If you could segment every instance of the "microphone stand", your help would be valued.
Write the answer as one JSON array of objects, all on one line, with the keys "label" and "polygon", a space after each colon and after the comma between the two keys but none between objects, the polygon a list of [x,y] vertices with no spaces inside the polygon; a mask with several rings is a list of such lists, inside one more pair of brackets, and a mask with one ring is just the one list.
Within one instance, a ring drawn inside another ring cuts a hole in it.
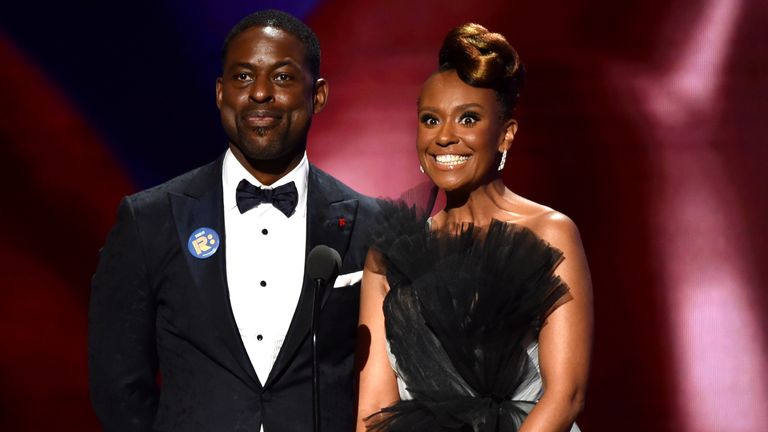
[{"label": "microphone stand", "polygon": [[312,386],[313,408],[313,418],[314,432],[321,432],[320,421],[319,385],[319,373],[317,347],[317,339],[319,323],[321,291],[324,285],[324,280],[320,278],[314,279],[315,287],[313,295],[313,303],[311,321],[312,360]]},{"label": "microphone stand", "polygon": [[315,288],[313,296],[311,322],[310,333],[311,333],[312,367],[313,424],[315,432],[321,432],[320,415],[319,380],[318,354],[317,349],[320,312],[320,306],[322,295],[322,289],[337,276],[343,261],[336,250],[324,245],[318,245],[311,250],[307,258],[306,272],[310,280],[314,282]]}]

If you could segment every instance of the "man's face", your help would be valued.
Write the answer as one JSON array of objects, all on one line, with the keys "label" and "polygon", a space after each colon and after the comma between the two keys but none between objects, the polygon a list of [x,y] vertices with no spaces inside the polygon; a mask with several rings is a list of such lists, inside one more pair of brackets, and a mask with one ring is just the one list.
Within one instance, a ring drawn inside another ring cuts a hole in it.
[{"label": "man's face", "polygon": [[305,150],[307,135],[313,114],[319,112],[325,104],[327,89],[324,79],[314,80],[307,64],[304,47],[298,39],[289,33],[273,27],[253,27],[241,33],[231,40],[225,55],[222,77],[216,81],[216,98],[223,126],[234,152],[239,150],[244,156],[253,161],[298,160]]}]

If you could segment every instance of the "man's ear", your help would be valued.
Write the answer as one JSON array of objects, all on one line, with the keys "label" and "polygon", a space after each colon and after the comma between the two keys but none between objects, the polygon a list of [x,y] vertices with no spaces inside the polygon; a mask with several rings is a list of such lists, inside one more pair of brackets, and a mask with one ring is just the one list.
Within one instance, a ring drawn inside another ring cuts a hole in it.
[{"label": "man's ear", "polygon": [[320,77],[315,83],[313,101],[313,113],[317,114],[322,111],[327,101],[329,88],[327,81]]},{"label": "man's ear", "polygon": [[222,90],[223,82],[222,77],[218,77],[216,80],[216,86],[215,84],[216,94],[216,104],[219,109],[221,109],[222,103]]},{"label": "man's ear", "polygon": [[501,143],[499,147],[499,152],[507,151],[511,146],[513,140],[518,128],[518,124],[516,120],[510,118],[505,124],[505,132]]}]

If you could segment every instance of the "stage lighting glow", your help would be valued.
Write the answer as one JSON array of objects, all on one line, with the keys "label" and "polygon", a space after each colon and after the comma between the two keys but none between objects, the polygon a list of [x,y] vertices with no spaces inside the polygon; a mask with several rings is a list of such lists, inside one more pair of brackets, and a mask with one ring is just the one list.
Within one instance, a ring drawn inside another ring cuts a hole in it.
[{"label": "stage lighting glow", "polygon": [[679,33],[667,35],[670,41],[681,40],[683,47],[669,47],[670,60],[660,67],[635,74],[635,94],[646,116],[650,153],[657,168],[656,185],[658,207],[651,210],[657,231],[656,245],[666,287],[668,315],[673,333],[674,358],[683,430],[702,432],[728,431],[749,432],[764,430],[768,422],[768,374],[758,313],[751,298],[755,283],[745,264],[749,251],[741,221],[744,212],[736,199],[722,160],[712,142],[722,104],[721,83],[742,4],[740,0],[711,0],[704,3],[695,25],[690,25],[691,9],[685,9],[685,20],[671,26],[676,32],[687,31],[682,40]]}]

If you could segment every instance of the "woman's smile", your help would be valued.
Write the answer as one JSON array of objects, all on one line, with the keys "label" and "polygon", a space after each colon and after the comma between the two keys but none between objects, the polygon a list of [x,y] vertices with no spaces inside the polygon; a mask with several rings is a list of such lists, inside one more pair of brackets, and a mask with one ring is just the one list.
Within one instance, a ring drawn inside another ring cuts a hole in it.
[{"label": "woman's smile", "polygon": [[466,164],[472,157],[472,155],[448,154],[440,154],[438,155],[432,155],[435,162],[435,166],[439,169],[450,170],[460,167]]}]

